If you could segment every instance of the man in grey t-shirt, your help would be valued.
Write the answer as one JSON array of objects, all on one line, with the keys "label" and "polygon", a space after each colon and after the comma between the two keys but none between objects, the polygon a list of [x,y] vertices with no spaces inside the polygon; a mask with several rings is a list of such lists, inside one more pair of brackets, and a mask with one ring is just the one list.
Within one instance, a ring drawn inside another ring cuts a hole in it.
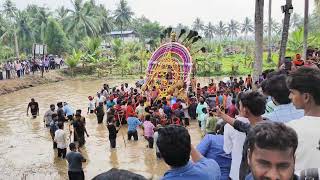
[{"label": "man in grey t-shirt", "polygon": [[66,158],[68,162],[68,172],[69,180],[84,180],[84,173],[82,167],[82,162],[86,162],[86,160],[82,155],[78,149],[79,152],[76,151],[77,149],[75,144],[74,143],[70,143],[69,147],[71,152],[67,153]]}]

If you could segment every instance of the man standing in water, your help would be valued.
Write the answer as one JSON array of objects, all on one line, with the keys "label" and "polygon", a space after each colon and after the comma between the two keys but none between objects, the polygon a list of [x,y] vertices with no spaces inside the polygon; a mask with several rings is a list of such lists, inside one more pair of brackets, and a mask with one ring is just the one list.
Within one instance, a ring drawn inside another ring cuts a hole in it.
[{"label": "man standing in water", "polygon": [[77,152],[77,149],[75,144],[74,143],[70,143],[69,148],[70,148],[70,152],[67,153],[66,158],[68,162],[68,172],[69,180],[84,180],[85,178],[84,173],[82,167],[82,162],[86,162],[86,160],[82,155],[79,148],[78,149],[79,152]]},{"label": "man standing in water", "polygon": [[52,104],[50,105],[50,109],[45,113],[43,121],[44,122],[46,127],[49,127],[51,122],[52,122],[52,114],[57,112],[55,110],[55,106],[56,105]]},{"label": "man standing in water", "polygon": [[30,112],[31,112],[33,118],[36,118],[36,116],[39,116],[39,106],[37,101],[36,103],[34,98],[31,98],[31,102],[28,104],[27,111],[27,116],[29,115],[28,112],[29,112],[29,108],[30,108]]},{"label": "man standing in water", "polygon": [[63,109],[63,105],[62,102],[58,102],[57,104],[58,110],[57,108],[58,121],[61,122],[65,122],[66,120],[65,113]]},{"label": "man standing in water", "polygon": [[64,102],[63,106],[63,110],[65,114],[66,115],[68,120],[72,121],[73,120],[74,112],[73,110],[67,102]]},{"label": "man standing in water", "polygon": [[88,138],[89,136],[86,129],[85,124],[85,118],[81,116],[81,110],[78,110],[76,111],[75,120],[70,124],[73,125],[74,131],[74,141],[77,141],[79,143],[79,147],[82,147],[85,143],[85,134],[84,136],[85,132]]}]

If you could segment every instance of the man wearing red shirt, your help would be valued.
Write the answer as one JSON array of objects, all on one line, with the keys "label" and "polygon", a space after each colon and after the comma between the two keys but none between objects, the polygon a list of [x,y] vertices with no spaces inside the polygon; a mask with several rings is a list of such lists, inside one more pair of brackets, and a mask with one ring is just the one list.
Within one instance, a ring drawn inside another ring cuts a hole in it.
[{"label": "man wearing red shirt", "polygon": [[173,111],[174,111],[179,108],[179,107],[181,104],[181,99],[177,99],[176,103],[173,104],[171,108],[172,110]]},{"label": "man wearing red shirt", "polygon": [[232,103],[228,108],[228,113],[227,113],[230,117],[235,118],[235,117],[238,113],[235,105],[235,101],[236,100],[232,99]]},{"label": "man wearing red shirt", "polygon": [[127,121],[128,117],[132,117],[136,115],[135,112],[135,111],[132,105],[132,101],[133,100],[129,99],[127,104],[126,113],[126,119]]},{"label": "man wearing red shirt", "polygon": [[216,92],[216,87],[214,83],[211,83],[209,86],[208,91],[210,95],[217,93]]}]

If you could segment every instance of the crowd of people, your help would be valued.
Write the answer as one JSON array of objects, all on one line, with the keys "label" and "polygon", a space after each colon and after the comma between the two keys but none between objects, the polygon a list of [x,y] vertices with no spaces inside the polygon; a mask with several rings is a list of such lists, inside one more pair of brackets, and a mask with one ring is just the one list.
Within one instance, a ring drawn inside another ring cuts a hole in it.
[{"label": "crowd of people", "polygon": [[57,56],[45,56],[44,58],[42,57],[32,58],[24,60],[17,59],[8,61],[6,62],[0,63],[0,80],[7,79],[13,79],[22,77],[26,75],[33,74],[38,71],[42,73],[42,77],[44,72],[47,72],[52,69],[60,69],[64,62],[63,59]]},{"label": "crowd of people", "polygon": [[[215,82],[212,78],[209,84],[204,86],[199,83],[187,89],[187,99],[180,99],[171,95],[160,97],[157,88],[147,91],[142,91],[141,87],[144,82],[142,78],[136,83],[136,87],[130,87],[127,83],[111,88],[105,83],[100,91],[94,96],[88,96],[87,114],[96,114],[98,124],[106,122],[109,134],[110,148],[117,148],[117,134],[122,126],[127,126],[127,140],[139,141],[139,132],[141,128],[147,148],[156,148],[155,156],[159,159],[163,159],[171,168],[164,174],[163,179],[185,180],[192,179],[219,179],[223,180],[234,179],[287,179],[312,178],[319,177],[317,168],[320,168],[320,71],[316,66],[312,67],[297,66],[293,63],[294,68],[287,70],[284,66],[278,70],[267,70],[262,74],[257,82],[253,82],[251,74],[244,78],[240,77],[231,77],[226,81]],[[68,174],[70,179],[85,179],[81,164],[86,160],[81,154],[80,148],[86,144],[85,135],[89,137],[86,127],[86,122],[81,110],[74,111],[68,103],[59,102],[56,109],[54,104],[50,105],[50,109],[45,113],[44,120],[45,124],[50,130],[53,142],[53,147],[57,149],[59,157],[66,158],[69,164]],[[193,145],[188,131],[190,123],[196,122],[200,129],[202,139],[197,146]],[[135,177],[139,179],[146,179],[141,176],[127,171],[112,169],[108,173],[97,176],[96,179],[113,174],[125,174],[124,177]],[[27,107],[31,109],[32,116],[36,116],[39,112],[39,106],[33,98]],[[67,154],[67,135],[64,130],[65,122],[69,122],[69,150]]]}]

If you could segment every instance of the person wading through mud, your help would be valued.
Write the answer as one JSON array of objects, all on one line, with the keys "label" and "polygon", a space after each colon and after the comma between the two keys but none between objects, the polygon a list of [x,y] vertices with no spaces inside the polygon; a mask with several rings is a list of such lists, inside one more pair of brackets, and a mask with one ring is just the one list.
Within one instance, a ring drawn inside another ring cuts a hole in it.
[{"label": "person wading through mud", "polygon": [[[79,147],[82,147],[85,143],[85,134],[84,136],[85,132],[88,138],[89,137],[89,133],[88,135],[85,125],[85,118],[81,116],[81,110],[77,110],[76,113],[74,120],[71,124],[72,126],[73,124],[74,132],[74,141],[79,143]],[[70,133],[72,133],[71,130]],[[70,130],[70,127],[69,128]]]},{"label": "person wading through mud", "polygon": [[36,102],[34,98],[31,98],[31,103],[30,101],[27,107],[27,116],[29,115],[28,112],[29,112],[29,108],[30,108],[30,112],[31,112],[33,118],[36,118],[36,116],[39,116],[39,107],[38,102]]}]

